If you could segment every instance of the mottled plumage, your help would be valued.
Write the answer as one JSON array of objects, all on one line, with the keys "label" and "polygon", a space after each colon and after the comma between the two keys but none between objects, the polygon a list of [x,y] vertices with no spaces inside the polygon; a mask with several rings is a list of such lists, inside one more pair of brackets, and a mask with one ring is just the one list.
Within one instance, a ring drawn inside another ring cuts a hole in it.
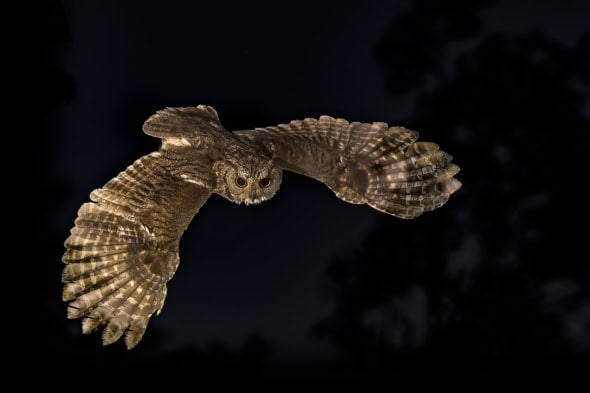
[{"label": "mottled plumage", "polygon": [[366,204],[380,211],[402,218],[412,218],[443,205],[461,185],[453,176],[460,171],[448,155],[431,142],[416,142],[418,133],[401,127],[389,127],[384,123],[357,123],[325,116],[269,127],[231,133],[223,128],[214,109],[203,105],[197,107],[168,108],[153,115],[144,123],[144,133],[163,139],[160,149],[139,159],[117,176],[89,195],[92,202],[83,204],[65,245],[63,280],[63,300],[68,302],[68,318],[83,317],[82,326],[85,335],[102,327],[104,345],[117,341],[124,333],[126,346],[131,349],[141,340],[151,316],[161,311],[166,295],[166,286],[179,265],[179,240],[191,220],[212,193],[216,193],[235,203],[256,204],[271,198],[279,188],[283,168],[320,180],[333,190],[339,198],[351,203]]}]

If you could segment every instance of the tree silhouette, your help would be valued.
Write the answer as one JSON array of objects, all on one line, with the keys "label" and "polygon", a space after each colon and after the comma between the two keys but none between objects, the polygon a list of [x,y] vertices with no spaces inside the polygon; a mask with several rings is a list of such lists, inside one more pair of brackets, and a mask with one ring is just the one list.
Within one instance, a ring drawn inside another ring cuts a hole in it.
[{"label": "tree silhouette", "polygon": [[[65,308],[61,301],[61,284],[59,280],[63,266],[59,262],[63,253],[63,240],[67,234],[55,230],[55,212],[71,190],[64,184],[60,184],[50,164],[52,160],[51,136],[46,129],[54,110],[61,105],[70,101],[76,93],[76,84],[72,76],[55,64],[55,60],[49,54],[56,46],[66,44],[71,41],[61,3],[53,1],[40,4],[29,22],[36,27],[34,44],[27,62],[26,78],[32,79],[40,109],[26,118],[32,130],[32,141],[29,152],[38,165],[29,174],[35,181],[33,193],[43,190],[42,220],[39,224],[30,226],[30,220],[22,220],[22,224],[28,226],[18,233],[28,233],[36,242],[32,249],[28,237],[22,236],[25,242],[19,249],[28,250],[29,259],[18,277],[29,277],[28,284],[34,289],[32,302],[27,298],[25,311],[35,310],[34,315],[25,315],[18,328],[19,338],[16,363],[36,371],[45,370],[44,383],[49,384],[55,382],[61,384],[88,383],[101,375],[112,376],[124,373],[123,383],[136,387],[150,384],[156,377],[166,379],[167,372],[172,371],[176,378],[202,384],[215,379],[222,381],[219,372],[256,376],[259,370],[266,367],[271,350],[269,344],[261,337],[250,335],[245,338],[241,348],[231,350],[222,344],[213,343],[200,348],[185,348],[163,354],[154,349],[165,339],[166,332],[156,326],[151,326],[149,335],[144,338],[144,345],[133,351],[127,351],[121,346],[101,347],[99,335],[82,336],[78,322],[68,321],[65,317]],[[22,313],[23,303],[15,302]],[[153,373],[154,378],[149,378],[148,373]],[[72,218],[64,217],[64,223]]]},{"label": "tree silhouette", "polygon": [[[51,173],[51,137],[45,130],[52,110],[75,95],[75,80],[54,64],[46,49],[71,40],[59,1],[39,4],[29,20],[39,44],[32,45],[26,78],[40,110],[33,111],[30,153],[40,164],[28,177],[36,195],[43,189],[42,223],[34,225],[23,219],[16,232],[24,239],[20,250],[36,249],[38,254],[21,265],[38,306],[28,307],[28,299],[9,302],[31,313],[17,328],[24,334],[18,358],[27,359],[26,369],[42,370],[59,361],[63,369],[53,376],[61,385],[79,380],[86,383],[124,371],[129,382],[136,383],[138,374],[167,379],[167,370],[175,380],[187,379],[195,385],[207,377],[223,382],[232,371],[256,377],[348,379],[363,375],[365,368],[378,365],[389,377],[418,376],[423,369],[448,371],[447,378],[454,378],[447,359],[457,356],[477,375],[494,372],[482,365],[498,363],[515,374],[525,365],[543,370],[546,359],[558,358],[564,362],[560,370],[580,371],[573,363],[587,361],[590,344],[590,284],[588,231],[583,229],[588,217],[583,188],[586,164],[585,155],[590,147],[590,33],[568,46],[540,34],[486,34],[480,13],[495,1],[448,1],[418,0],[391,25],[375,48],[375,57],[387,73],[386,89],[393,95],[416,102],[414,113],[398,123],[422,131],[422,139],[435,141],[455,156],[464,186],[445,207],[410,222],[383,217],[361,248],[334,260],[326,274],[326,293],[334,302],[333,312],[313,328],[316,336],[335,343],[346,355],[343,362],[315,363],[299,374],[276,366],[271,345],[262,337],[248,336],[240,349],[231,350],[219,343],[163,354],[155,350],[167,332],[152,326],[142,345],[133,351],[99,345],[100,336],[80,336],[78,322],[67,321],[60,295],[62,241],[68,235],[55,229],[71,225],[71,217],[65,217],[63,226],[46,224],[71,190]],[[139,103],[130,110],[129,121],[136,125],[151,112],[152,104]],[[244,127],[244,118],[254,126],[251,110],[239,121],[228,121],[228,128]],[[280,53],[294,52],[285,46]],[[192,46],[194,37],[186,38]]]},{"label": "tree silhouette", "polygon": [[[590,345],[590,279],[588,231],[578,231],[589,219],[581,186],[589,144],[590,34],[583,35],[574,46],[566,46],[537,33],[483,35],[476,14],[487,2],[458,2],[455,13],[447,3],[420,0],[411,11],[396,20],[377,47],[376,57],[388,70],[388,88],[393,94],[417,97],[415,111],[404,123],[419,130],[453,154],[462,171],[458,176],[464,185],[444,208],[409,222],[384,218],[367,239],[361,250],[335,260],[326,273],[327,292],[335,302],[334,312],[314,327],[315,336],[333,341],[359,365],[381,365],[413,358],[442,358],[454,355],[484,359],[542,359],[555,355],[573,357],[587,356]],[[471,43],[458,49],[457,41],[467,39]]]}]

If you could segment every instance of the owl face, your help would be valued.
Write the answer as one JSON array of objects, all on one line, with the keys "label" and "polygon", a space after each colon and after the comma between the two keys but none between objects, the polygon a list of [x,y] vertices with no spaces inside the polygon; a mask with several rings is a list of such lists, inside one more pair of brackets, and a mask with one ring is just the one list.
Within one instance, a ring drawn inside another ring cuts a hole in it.
[{"label": "owl face", "polygon": [[272,160],[257,160],[259,159],[245,160],[243,159],[238,162],[225,162],[218,167],[222,170],[218,179],[222,181],[221,188],[221,194],[226,198],[231,201],[239,204],[244,203],[247,205],[258,204],[272,197],[280,187],[282,176],[282,169],[274,164]]}]

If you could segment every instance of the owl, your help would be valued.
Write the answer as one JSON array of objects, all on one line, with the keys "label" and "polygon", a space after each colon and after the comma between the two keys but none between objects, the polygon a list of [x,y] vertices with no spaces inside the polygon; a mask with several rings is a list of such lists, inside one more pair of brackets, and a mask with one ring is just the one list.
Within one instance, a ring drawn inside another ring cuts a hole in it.
[{"label": "owl", "polygon": [[390,127],[382,122],[362,123],[322,116],[318,119],[309,118],[271,127],[232,132],[225,131],[213,107],[201,105],[196,107],[166,108],[149,117],[143,126],[144,133],[162,139],[159,150],[141,157],[102,187],[91,192],[90,201],[81,206],[70,235],[65,242],[63,281],[63,300],[68,302],[67,318],[82,318],[82,333],[87,334],[102,328],[102,343],[108,345],[123,337],[128,350],[135,347],[141,339],[152,316],[161,312],[167,293],[167,284],[179,266],[179,240],[190,222],[213,192],[237,204],[258,204],[271,198],[280,187],[283,170],[289,170],[319,180],[329,187],[338,198],[353,204],[366,204],[382,212],[401,218],[410,219],[442,206],[462,184],[453,177],[459,172],[450,155],[431,142],[417,142],[418,133],[402,127]]}]

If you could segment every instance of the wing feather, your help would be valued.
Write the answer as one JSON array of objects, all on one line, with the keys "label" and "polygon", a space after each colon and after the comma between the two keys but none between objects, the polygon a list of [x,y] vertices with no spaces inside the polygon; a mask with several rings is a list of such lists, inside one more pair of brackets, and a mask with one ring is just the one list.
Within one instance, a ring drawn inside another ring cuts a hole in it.
[{"label": "wing feather", "polygon": [[151,316],[161,310],[166,293],[166,284],[173,277],[179,262],[178,245],[181,235],[192,218],[210,195],[209,189],[184,180],[167,169],[179,164],[168,162],[161,154],[151,154],[141,158],[99,189],[90,194],[91,201],[81,206],[70,235],[65,242],[66,250],[62,259],[65,264],[61,279],[64,283],[63,300],[68,302],[68,318],[82,318],[82,332],[88,334],[104,327],[102,335],[103,345],[111,344],[126,334],[125,341],[128,348],[133,348],[143,336]]},{"label": "wing feather", "polygon": [[206,135],[211,131],[215,132],[222,129],[217,113],[214,108],[204,105],[200,105],[196,107],[169,107],[158,111],[147,119],[143,126],[143,130],[146,134],[164,139],[171,138],[179,142],[181,138],[191,139],[197,137]]},{"label": "wing feather", "polygon": [[438,145],[430,142],[417,142],[418,133],[403,127],[390,127],[384,122],[364,123],[352,122],[327,116],[322,116],[318,119],[298,120],[276,126],[235,132],[238,136],[254,143],[273,146],[274,158],[283,168],[320,180],[333,190],[338,197],[350,203],[365,203],[377,210],[403,218],[413,218],[425,211],[433,210],[443,205],[461,185],[454,177],[459,171],[459,167],[451,162],[452,157],[439,149]]},{"label": "wing feather", "polygon": [[[161,312],[167,293],[167,283],[173,276],[179,264],[178,244],[183,232],[216,187],[216,179],[211,170],[213,163],[222,157],[221,149],[205,149],[229,141],[235,144],[236,138],[272,152],[274,160],[284,168],[323,181],[340,198],[351,203],[364,203],[380,211],[404,218],[412,218],[443,205],[461,185],[454,177],[460,170],[452,161],[452,157],[432,142],[417,142],[418,133],[402,127],[390,127],[383,122],[363,123],[325,116],[315,119],[309,118],[275,126],[230,134],[225,132],[214,109],[206,106],[180,108],[167,108],[151,116],[145,123],[143,129],[147,134],[162,138],[162,149],[139,159],[103,186],[90,194],[90,201],[81,206],[70,235],[65,242],[66,250],[62,259],[65,264],[62,275],[64,301],[68,302],[68,318],[82,318],[82,332],[87,334],[102,328],[103,345],[111,344],[124,336],[127,348],[133,348],[142,338],[151,317]],[[186,148],[192,149],[190,159],[186,159]]]}]

